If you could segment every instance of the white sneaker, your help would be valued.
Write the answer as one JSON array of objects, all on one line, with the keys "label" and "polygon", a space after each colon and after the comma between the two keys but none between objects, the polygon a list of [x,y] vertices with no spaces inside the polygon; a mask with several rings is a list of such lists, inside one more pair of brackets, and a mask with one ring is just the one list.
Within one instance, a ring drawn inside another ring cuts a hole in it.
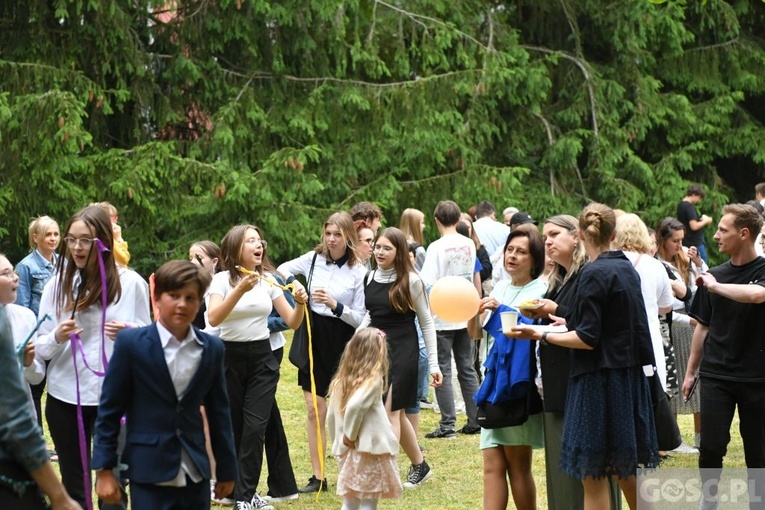
[{"label": "white sneaker", "polygon": [[697,454],[699,453],[698,449],[688,445],[683,442],[680,446],[671,451],[674,453],[683,454]]},{"label": "white sneaker", "polygon": [[276,497],[276,496],[265,495],[261,499],[269,503],[278,503],[292,501],[299,499],[299,493],[295,493],[289,495]]},{"label": "white sneaker", "polygon": [[274,507],[262,498],[256,493],[255,493],[250,503],[250,510],[274,510]]},{"label": "white sneaker", "polygon": [[216,504],[222,506],[230,507],[235,505],[236,501],[234,499],[226,497],[220,498],[215,498],[214,487],[211,493],[211,502]]}]

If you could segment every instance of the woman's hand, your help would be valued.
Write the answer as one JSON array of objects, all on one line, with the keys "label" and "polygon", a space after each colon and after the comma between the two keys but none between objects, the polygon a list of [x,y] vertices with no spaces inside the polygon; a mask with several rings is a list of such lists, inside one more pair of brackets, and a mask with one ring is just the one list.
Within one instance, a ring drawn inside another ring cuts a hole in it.
[{"label": "woman's hand", "polygon": [[552,326],[566,326],[567,322],[565,318],[556,316],[550,313],[549,318]]},{"label": "woman's hand", "polygon": [[308,299],[308,295],[306,290],[304,286],[298,281],[294,279],[293,286],[294,284],[292,293],[295,300],[297,304],[302,305],[306,303]]},{"label": "woman's hand", "polygon": [[351,449],[355,449],[355,445],[354,441],[350,440],[346,435],[343,435],[343,444],[349,448]]},{"label": "woman's hand", "polygon": [[25,368],[31,366],[34,361],[35,353],[35,349],[33,341],[31,341],[25,346],[24,353],[24,360],[23,364]]},{"label": "woman's hand", "polygon": [[54,337],[57,343],[62,343],[68,340],[71,334],[74,333],[78,334],[82,333],[83,329],[78,327],[74,319],[68,319],[61,322],[55,331]]},{"label": "woman's hand", "polygon": [[430,386],[437,388],[441,386],[443,381],[443,377],[441,372],[433,372],[435,373],[431,373],[432,382],[431,382]]},{"label": "woman's hand", "polygon": [[260,278],[260,274],[256,272],[250,272],[245,274],[237,284],[236,289],[240,291],[243,294],[253,289],[255,285],[256,285]]},{"label": "woman's hand", "polygon": [[536,307],[532,309],[528,308],[519,308],[523,315],[532,319],[546,319],[557,311],[558,305],[553,300],[543,298],[541,299],[534,300]]},{"label": "woman's hand", "polygon": [[481,299],[479,307],[479,313],[483,312],[487,310],[495,310],[501,305],[496,298],[492,297],[486,297]]},{"label": "woman's hand", "polygon": [[505,336],[512,338],[522,339],[537,340],[541,339],[541,332],[536,328],[531,327],[527,326],[514,326],[510,332],[504,332]]},{"label": "woman's hand", "polygon": [[316,288],[312,293],[311,298],[314,302],[323,304],[329,308],[333,310],[337,308],[337,301],[331,297],[325,288]]},{"label": "woman's hand", "polygon": [[696,267],[702,266],[703,261],[699,254],[698,250],[696,246],[692,246],[688,248],[687,254],[688,256]]},{"label": "woman's hand", "polygon": [[104,331],[107,337],[111,339],[111,340],[115,340],[118,332],[129,327],[128,323],[111,320],[104,324]]}]

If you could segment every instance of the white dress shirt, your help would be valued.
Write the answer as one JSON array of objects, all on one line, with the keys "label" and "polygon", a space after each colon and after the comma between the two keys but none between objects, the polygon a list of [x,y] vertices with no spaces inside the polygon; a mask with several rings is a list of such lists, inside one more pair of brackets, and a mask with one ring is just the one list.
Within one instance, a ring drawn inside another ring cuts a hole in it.
[{"label": "white dress shirt", "polygon": [[[317,254],[310,287],[311,292],[319,288],[324,288],[332,298],[343,305],[343,311],[339,318],[348,324],[355,328],[359,326],[366,312],[363,281],[367,269],[357,262],[352,268],[346,263],[341,266],[331,261],[327,261],[322,254]],[[284,263],[276,270],[286,278],[295,275],[303,275],[307,280],[315,251],[311,251],[296,259]],[[335,316],[330,308],[323,304],[310,300],[310,309],[320,315],[331,317]]]},{"label": "white dress shirt", "polygon": [[[7,316],[12,330],[14,345],[17,349],[23,343],[36,326],[36,319],[34,313],[28,308],[13,304],[4,305],[7,311]],[[23,368],[24,379],[30,384],[39,384],[45,376],[45,366],[44,362],[36,351],[35,357],[31,365]],[[35,343],[36,333],[29,342]],[[21,361],[23,365],[23,354]]]},{"label": "white dress shirt", "polygon": [[[62,310],[59,316],[56,310],[56,297],[58,289],[58,278],[52,278],[44,288],[39,311],[39,318],[47,314],[53,319],[42,322],[39,332],[35,350],[43,359],[51,361],[48,367],[48,394],[61,401],[77,405],[77,389],[72,352],[72,342],[67,340],[59,344],[55,338],[55,332],[60,322],[69,319],[70,313]],[[118,268],[121,285],[121,295],[119,300],[107,306],[105,321],[115,321],[128,323],[132,326],[142,326],[150,324],[148,285],[136,272],[126,268]],[[85,357],[89,365],[93,370],[101,372],[105,370],[102,359],[102,310],[100,306],[92,306],[84,310],[78,310],[75,316],[76,324],[84,331],[80,334]],[[103,377],[95,374],[85,366],[82,352],[76,354],[81,404],[87,406],[98,406],[100,399]],[[103,346],[106,359],[110,359],[113,351],[113,341],[106,336]]]},{"label": "white dress shirt", "polygon": [[[199,367],[203,352],[203,343],[196,337],[193,328],[189,327],[189,331],[184,339],[180,341],[158,321],[156,324],[166,363],[178,400],[180,400],[186,392],[188,386]],[[163,486],[181,487],[186,486],[186,474],[196,483],[201,481],[202,477],[186,450],[182,448],[180,468],[175,478],[169,481],[157,484]]]}]

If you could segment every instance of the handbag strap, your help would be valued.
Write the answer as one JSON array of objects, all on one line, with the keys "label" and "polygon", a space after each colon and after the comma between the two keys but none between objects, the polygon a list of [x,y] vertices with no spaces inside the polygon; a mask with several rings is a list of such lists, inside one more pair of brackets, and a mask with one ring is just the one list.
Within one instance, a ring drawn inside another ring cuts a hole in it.
[{"label": "handbag strap", "polygon": [[318,252],[314,251],[314,255],[313,256],[312,261],[307,279],[306,290],[307,293],[310,297],[310,290],[313,273]]}]

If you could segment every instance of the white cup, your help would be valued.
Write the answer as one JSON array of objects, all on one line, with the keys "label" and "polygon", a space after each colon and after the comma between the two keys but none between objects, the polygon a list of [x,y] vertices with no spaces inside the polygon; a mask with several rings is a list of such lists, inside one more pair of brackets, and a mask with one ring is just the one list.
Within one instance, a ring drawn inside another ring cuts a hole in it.
[{"label": "white cup", "polygon": [[505,312],[501,312],[500,316],[501,322],[502,330],[505,335],[510,334],[513,327],[517,326],[518,318],[518,313],[513,311],[509,311]]}]

